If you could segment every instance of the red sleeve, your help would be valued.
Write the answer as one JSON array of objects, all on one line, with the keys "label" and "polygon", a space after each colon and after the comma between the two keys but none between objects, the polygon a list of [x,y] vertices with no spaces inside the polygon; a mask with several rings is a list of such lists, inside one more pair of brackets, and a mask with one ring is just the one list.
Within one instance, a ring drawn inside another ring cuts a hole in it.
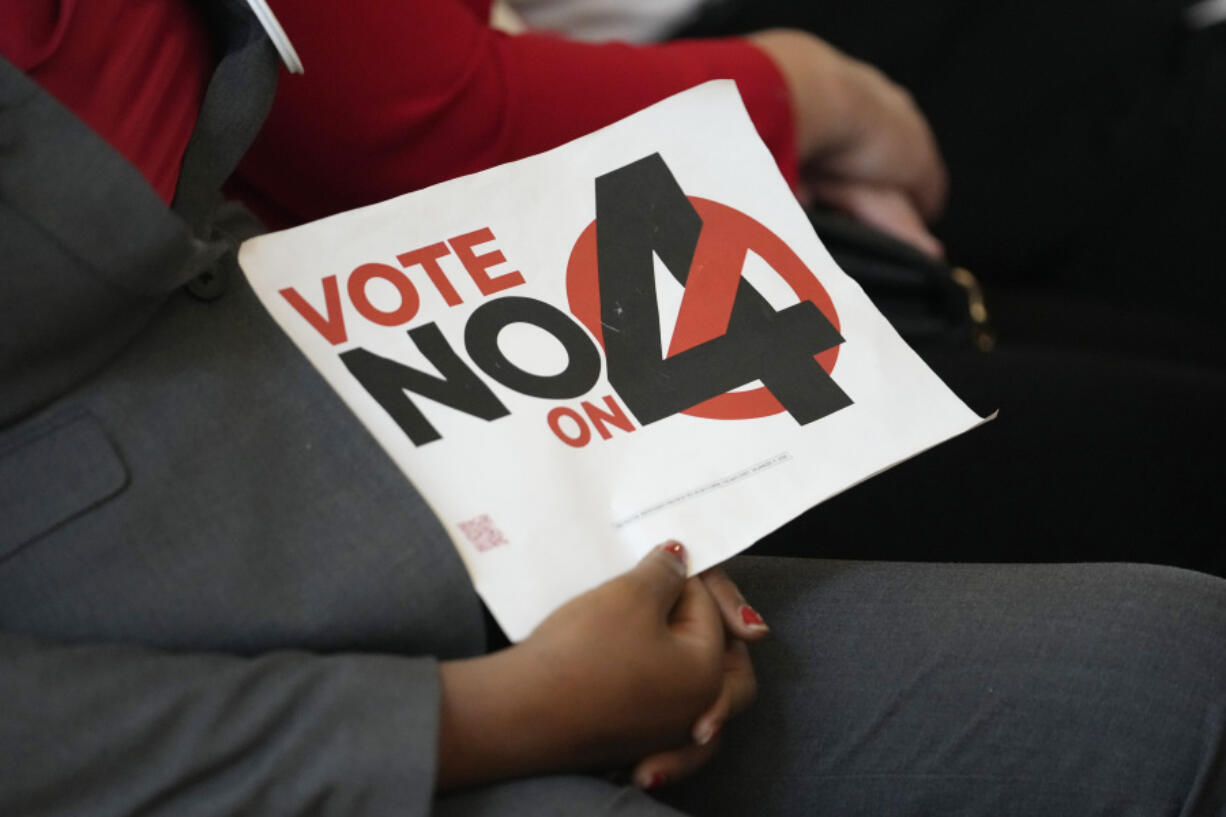
[{"label": "red sleeve", "polygon": [[138,168],[166,203],[173,199],[180,167],[211,72],[213,57],[205,26],[193,4],[186,0],[134,3],[123,0],[29,0],[5,4],[0,32],[0,51]]},{"label": "red sleeve", "polygon": [[542,34],[508,36],[494,30],[458,0],[420,0],[405,4],[373,0],[353,0],[347,3],[274,2],[275,10],[307,69],[303,77],[283,74],[270,118],[240,170],[239,190],[254,192],[257,205],[275,221],[299,221],[366,204],[549,149],[623,117],[647,105],[711,78],[735,78],[754,122],[790,182],[798,177],[793,121],[784,79],[769,58],[743,40],[691,41],[652,46],[581,44]]}]

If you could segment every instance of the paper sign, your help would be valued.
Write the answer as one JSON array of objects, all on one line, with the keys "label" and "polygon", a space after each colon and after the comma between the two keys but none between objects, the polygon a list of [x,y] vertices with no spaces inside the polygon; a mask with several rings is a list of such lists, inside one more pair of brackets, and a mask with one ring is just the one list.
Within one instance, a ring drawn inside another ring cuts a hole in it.
[{"label": "paper sign", "polygon": [[482,597],[511,639],[520,640],[561,603],[629,568],[651,547],[672,537],[686,543],[694,572],[729,558],[803,510],[981,421],[913,353],[824,249],[751,123],[732,81],[700,85],[555,150],[297,228],[252,239],[241,247],[240,264],[266,308],[376,438],[442,520]]}]

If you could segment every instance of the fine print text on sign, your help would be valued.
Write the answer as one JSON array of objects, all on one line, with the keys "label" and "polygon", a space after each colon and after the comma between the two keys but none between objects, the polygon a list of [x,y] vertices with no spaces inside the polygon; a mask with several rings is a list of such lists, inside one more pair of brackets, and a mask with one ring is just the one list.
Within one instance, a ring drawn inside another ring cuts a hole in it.
[{"label": "fine print text on sign", "polygon": [[628,568],[650,547],[672,537],[687,543],[696,572],[720,562],[822,500],[981,422],[912,352],[824,250],[754,129],[731,81],[698,86],[555,150],[243,244],[239,262],[270,313],[377,439],[442,520],[481,595],[510,637],[518,640],[565,600]]}]

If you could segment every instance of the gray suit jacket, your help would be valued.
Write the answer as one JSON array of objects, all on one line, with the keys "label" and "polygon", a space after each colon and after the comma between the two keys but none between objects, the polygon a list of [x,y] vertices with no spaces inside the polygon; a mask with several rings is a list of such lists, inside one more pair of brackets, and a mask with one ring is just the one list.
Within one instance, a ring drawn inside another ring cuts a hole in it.
[{"label": "gray suit jacket", "polygon": [[254,135],[275,86],[275,55],[243,3],[217,3],[210,9],[224,34],[219,62],[186,158],[174,209],[166,209],[134,168],[10,64],[0,67],[0,815],[411,815],[429,812],[437,725],[436,658],[469,655],[484,648],[480,606],[452,546],[422,500],[263,311],[236,269],[217,209],[217,189]]}]

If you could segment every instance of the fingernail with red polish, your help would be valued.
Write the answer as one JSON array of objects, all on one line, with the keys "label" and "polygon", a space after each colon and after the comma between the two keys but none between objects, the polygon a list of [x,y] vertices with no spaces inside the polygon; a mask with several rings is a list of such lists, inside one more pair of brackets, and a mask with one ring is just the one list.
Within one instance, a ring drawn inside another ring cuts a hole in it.
[{"label": "fingernail with red polish", "polygon": [[740,612],[743,623],[752,628],[757,628],[768,629],[768,626],[761,616],[753,608],[746,604],[740,608]]},{"label": "fingernail with red polish", "polygon": [[670,542],[664,546],[664,550],[673,556],[684,565],[687,561],[686,549],[683,545],[677,542]]},{"label": "fingernail with red polish", "polygon": [[659,788],[665,781],[665,777],[660,773],[657,772],[652,774],[649,778],[640,782],[640,787],[646,790],[651,790]]}]

